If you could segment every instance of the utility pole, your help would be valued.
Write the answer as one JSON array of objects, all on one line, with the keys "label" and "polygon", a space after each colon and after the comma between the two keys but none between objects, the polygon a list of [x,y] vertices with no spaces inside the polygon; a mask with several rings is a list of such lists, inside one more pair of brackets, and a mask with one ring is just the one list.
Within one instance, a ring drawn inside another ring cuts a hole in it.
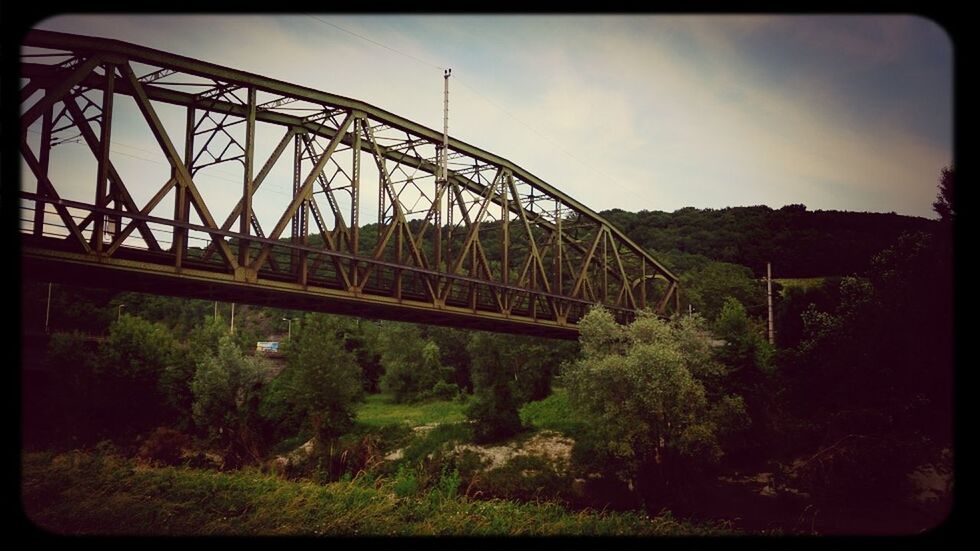
[{"label": "utility pole", "polygon": [[231,303],[231,313],[230,330],[231,334],[234,334],[234,323],[235,307],[235,303]]},{"label": "utility pole", "polygon": [[767,286],[768,308],[768,340],[770,344],[774,344],[773,308],[772,299],[772,288],[771,267],[771,263],[767,261]]},{"label": "utility pole", "polygon": [[214,320],[217,320],[218,316],[218,302],[216,301],[214,301]]},{"label": "utility pole", "polygon": [[435,186],[434,207],[434,237],[433,241],[434,255],[434,264],[437,271],[441,269],[442,255],[442,196],[445,189],[448,185],[448,113],[449,91],[449,78],[451,74],[451,68],[444,71],[444,124],[442,146],[440,151],[441,155]]},{"label": "utility pole", "polygon": [[287,340],[291,341],[291,322],[296,318],[282,318],[282,321],[286,321],[288,322],[287,331]]}]

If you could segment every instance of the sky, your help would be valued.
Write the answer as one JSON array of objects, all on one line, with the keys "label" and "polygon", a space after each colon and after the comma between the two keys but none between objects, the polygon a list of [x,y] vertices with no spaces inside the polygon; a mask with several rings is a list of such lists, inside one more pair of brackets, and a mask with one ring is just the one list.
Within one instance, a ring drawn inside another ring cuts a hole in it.
[{"label": "sky", "polygon": [[[732,206],[805,204],[810,210],[889,212],[931,218],[940,170],[953,163],[953,47],[943,28],[918,16],[819,16],[503,15],[264,15],[66,15],[43,20],[35,28],[122,40],[358,99],[441,132],[443,109],[443,68],[451,68],[449,133],[453,137],[507,159],[596,211],[608,209],[673,211],[685,207],[718,209]],[[120,150],[139,171],[141,151],[157,148],[149,134],[118,137]]]}]

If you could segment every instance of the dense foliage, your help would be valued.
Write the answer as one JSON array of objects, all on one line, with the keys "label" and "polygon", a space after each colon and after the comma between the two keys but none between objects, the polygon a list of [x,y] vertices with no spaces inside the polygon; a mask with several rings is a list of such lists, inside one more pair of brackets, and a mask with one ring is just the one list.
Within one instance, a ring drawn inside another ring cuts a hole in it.
[{"label": "dense foliage", "polygon": [[382,324],[378,340],[382,365],[384,373],[381,383],[382,389],[392,394],[397,402],[415,401],[427,398],[437,383],[446,379],[451,375],[452,370],[442,366],[438,344],[424,337],[421,327],[415,325],[395,322],[386,322]]},{"label": "dense foliage", "polygon": [[199,359],[190,387],[194,397],[192,412],[195,423],[210,440],[227,451],[226,456],[237,462],[246,457],[254,461],[261,458],[260,430],[258,412],[262,379],[266,369],[261,358],[244,356],[230,335],[223,335],[220,340],[215,354],[207,353]]},{"label": "dense foliage", "polygon": [[692,324],[667,323],[652,315],[644,315],[626,327],[618,325],[607,311],[601,307],[592,309],[581,322],[583,359],[566,369],[563,378],[572,404],[588,417],[595,433],[593,450],[602,466],[632,483],[650,510],[655,510],[668,500],[681,498],[689,488],[689,483],[701,465],[717,462],[724,453],[719,442],[724,433],[739,428],[748,422],[741,396],[717,393],[717,397],[710,397],[706,385],[717,378],[720,367],[713,362],[706,332]]},{"label": "dense foliage", "polygon": [[[716,261],[732,263],[748,267],[758,277],[765,276],[766,262],[772,262],[780,277],[803,277],[845,275],[866,270],[873,255],[887,247],[904,231],[932,231],[936,223],[926,219],[893,214],[828,211],[808,211],[804,205],[788,205],[777,210],[762,206],[709,209],[684,208],[671,213],[656,211],[627,212],[619,209],[604,211],[599,213],[618,226],[638,244],[648,249],[665,253],[672,251],[702,255]],[[667,267],[676,268],[667,258]]]},{"label": "dense foliage", "polygon": [[352,427],[354,418],[353,407],[363,396],[360,370],[353,354],[345,348],[343,333],[335,317],[322,314],[312,313],[305,316],[300,329],[294,334],[289,346],[289,356],[286,369],[273,383],[274,391],[293,408],[303,413],[308,420],[312,432],[320,443],[328,442],[343,434]]}]

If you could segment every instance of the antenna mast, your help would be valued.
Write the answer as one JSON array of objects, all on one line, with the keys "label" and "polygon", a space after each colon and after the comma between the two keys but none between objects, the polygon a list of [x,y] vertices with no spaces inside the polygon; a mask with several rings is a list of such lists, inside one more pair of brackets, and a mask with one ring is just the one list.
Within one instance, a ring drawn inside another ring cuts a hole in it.
[{"label": "antenna mast", "polygon": [[[449,78],[452,70],[447,68],[444,72],[444,120],[442,145],[440,151],[441,155],[436,179],[434,205],[434,223],[435,227],[434,244],[435,270],[440,270],[442,262],[442,196],[448,185],[448,120],[449,98]],[[452,197],[449,197],[449,203],[447,211],[447,220],[451,233],[452,221]]]}]

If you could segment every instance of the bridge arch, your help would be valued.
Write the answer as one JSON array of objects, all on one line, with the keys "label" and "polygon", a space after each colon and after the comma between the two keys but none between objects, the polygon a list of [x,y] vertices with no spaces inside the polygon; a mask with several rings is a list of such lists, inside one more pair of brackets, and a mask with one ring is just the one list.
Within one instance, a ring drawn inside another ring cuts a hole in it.
[{"label": "bridge arch", "polygon": [[[664,315],[678,306],[678,278],[602,216],[512,162],[450,137],[447,178],[438,178],[441,133],[364,102],[121,41],[34,30],[24,38],[21,63],[21,233],[24,276],[139,291],[576,339],[576,322],[592,304],[602,303],[624,323],[645,307]],[[166,170],[155,178],[118,170],[122,160],[112,145],[118,132],[138,127],[153,138],[154,154]],[[73,139],[88,157],[91,174],[76,169],[57,146]],[[236,179],[216,183],[216,174],[226,174],[234,166]],[[272,194],[273,181],[290,192]]]}]

